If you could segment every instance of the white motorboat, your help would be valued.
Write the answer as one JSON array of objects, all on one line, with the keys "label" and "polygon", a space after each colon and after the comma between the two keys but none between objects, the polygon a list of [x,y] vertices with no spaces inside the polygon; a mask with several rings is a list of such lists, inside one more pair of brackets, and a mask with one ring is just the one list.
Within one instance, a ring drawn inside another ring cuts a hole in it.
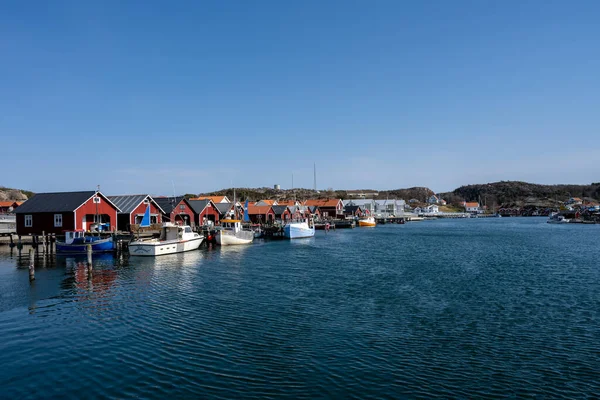
[{"label": "white motorboat", "polygon": [[192,231],[191,227],[187,225],[178,225],[171,223],[164,223],[161,230],[160,238],[146,239],[132,241],[129,245],[129,251],[131,256],[154,256],[179,253],[198,249],[201,244],[204,237],[201,235]]},{"label": "white motorboat", "polygon": [[241,220],[225,219],[221,220],[222,228],[216,232],[216,241],[218,244],[223,246],[228,245],[240,245],[253,243],[252,242],[255,236],[254,231],[242,229]]},{"label": "white motorboat", "polygon": [[553,214],[548,218],[547,223],[557,224],[570,223],[570,219],[565,218],[564,215],[558,214]]},{"label": "white motorboat", "polygon": [[16,216],[14,215],[0,215],[0,235],[16,233]]},{"label": "white motorboat", "polygon": [[283,228],[284,236],[289,239],[305,238],[310,237],[314,237],[315,233],[315,227],[314,222],[310,219],[305,219],[304,221],[296,222],[290,222],[286,224]]}]

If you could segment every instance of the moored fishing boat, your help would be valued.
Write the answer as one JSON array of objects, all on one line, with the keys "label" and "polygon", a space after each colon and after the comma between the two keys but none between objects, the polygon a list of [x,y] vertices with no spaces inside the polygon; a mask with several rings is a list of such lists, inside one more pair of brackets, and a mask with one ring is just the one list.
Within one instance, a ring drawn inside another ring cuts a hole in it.
[{"label": "moored fishing boat", "polygon": [[360,227],[374,227],[376,226],[376,222],[374,217],[370,216],[366,217],[364,217],[359,219],[358,223]]},{"label": "moored fishing boat", "polygon": [[113,251],[114,247],[113,237],[109,237],[103,238],[99,236],[86,236],[86,232],[81,229],[79,230],[65,231],[65,241],[56,241],[56,252],[59,253],[82,254],[87,252],[88,245],[91,245],[92,251],[96,253]]},{"label": "moored fishing boat", "polygon": [[[204,237],[192,231],[191,227],[187,225],[179,225],[172,223],[162,223],[160,238],[144,239],[140,239],[130,242],[129,247],[130,256],[154,256],[178,253],[198,249],[201,244]],[[148,206],[139,227],[146,227],[150,226],[150,208]]]},{"label": "moored fishing boat", "polygon": [[143,239],[132,241],[129,245],[129,251],[131,256],[157,256],[184,252],[198,249],[201,244],[204,237],[201,235],[192,231],[191,227],[187,225],[178,225],[171,223],[163,223],[161,230],[160,238]]},{"label": "moored fishing boat", "polygon": [[236,245],[251,244],[256,234],[251,230],[242,229],[241,220],[225,219],[221,221],[222,225],[221,229],[216,232],[216,242],[220,245]]},{"label": "moored fishing boat", "polygon": [[283,232],[285,237],[289,239],[306,238],[310,237],[314,237],[315,233],[315,227],[314,223],[312,219],[306,219],[303,221],[288,222],[283,228]]}]

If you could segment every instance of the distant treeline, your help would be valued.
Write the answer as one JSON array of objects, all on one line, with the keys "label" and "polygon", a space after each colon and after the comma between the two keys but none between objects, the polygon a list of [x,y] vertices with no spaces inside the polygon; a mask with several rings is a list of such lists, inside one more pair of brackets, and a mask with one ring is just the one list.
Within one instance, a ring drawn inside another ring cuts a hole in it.
[{"label": "distant treeline", "polygon": [[[577,197],[585,201],[600,201],[600,182],[584,185],[563,184],[559,185],[543,185],[517,181],[502,181],[493,183],[468,185],[460,187],[451,192],[437,194],[449,204],[459,205],[464,201],[478,201],[491,207],[498,206],[522,206],[533,205],[543,207],[564,203],[568,198]],[[302,200],[320,198],[340,198],[345,200],[350,198],[346,190],[336,190],[330,189],[318,191],[302,188],[278,190],[272,188],[265,187],[261,188],[235,188],[235,195],[237,200],[242,201],[246,200],[255,201],[265,199],[288,200],[293,199]],[[414,199],[424,203],[434,192],[426,187],[413,187],[411,188],[379,191],[375,199],[403,199],[407,201]],[[27,190],[7,188],[0,186],[0,200],[23,200],[35,194]],[[224,195],[233,200],[234,194],[234,188],[229,188],[209,193],[185,194],[186,198],[204,195]]]},{"label": "distant treeline", "polygon": [[600,183],[593,183],[589,185],[572,185],[568,184],[560,185],[545,185],[535,184],[517,181],[502,181],[493,183],[462,186],[451,192],[443,193],[442,196],[445,200],[451,203],[456,203],[464,200],[471,201],[479,201],[488,205],[519,205],[536,204],[549,206],[564,202],[570,198],[577,197],[588,201],[600,199]]},{"label": "distant treeline", "polygon": [[[588,201],[600,199],[600,183],[593,183],[589,185],[542,185],[516,181],[503,181],[493,183],[462,186],[451,192],[437,193],[450,204],[458,205],[465,201],[478,201],[489,206],[511,205],[518,206],[530,205],[545,206],[554,206],[559,203],[563,203],[571,197],[577,197]],[[317,192],[310,189],[299,189],[277,190],[270,188],[240,188],[235,190],[237,199],[255,201],[263,199],[275,199],[280,200],[295,199],[302,200],[310,198],[335,198],[350,199],[346,190],[329,190]],[[376,199],[396,198],[408,201],[414,199],[424,203],[434,193],[431,189],[424,187],[414,187],[410,188],[379,191]],[[224,189],[216,192],[206,193],[202,195],[225,195],[233,199],[233,189]]]}]

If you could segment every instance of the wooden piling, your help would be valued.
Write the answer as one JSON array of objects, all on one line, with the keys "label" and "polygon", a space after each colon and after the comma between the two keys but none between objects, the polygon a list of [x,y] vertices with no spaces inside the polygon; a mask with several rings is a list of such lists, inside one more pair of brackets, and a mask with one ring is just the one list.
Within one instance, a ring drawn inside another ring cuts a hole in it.
[{"label": "wooden piling", "polygon": [[92,246],[91,244],[87,244],[87,267],[88,277],[90,277],[91,278],[93,270],[92,267]]},{"label": "wooden piling", "polygon": [[42,251],[45,255],[47,252],[47,237],[45,231],[42,231]]},{"label": "wooden piling", "polygon": [[32,248],[30,249],[29,250],[29,257],[30,261],[29,270],[29,280],[31,281],[35,280],[35,262],[34,249]]}]

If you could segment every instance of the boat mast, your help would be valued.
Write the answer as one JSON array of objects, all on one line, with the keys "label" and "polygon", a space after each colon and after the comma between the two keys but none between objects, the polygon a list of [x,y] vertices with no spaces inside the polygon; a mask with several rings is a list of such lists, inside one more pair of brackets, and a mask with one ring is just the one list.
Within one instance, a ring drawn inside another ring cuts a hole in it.
[{"label": "boat mast", "polygon": [[[95,202],[96,208],[95,223],[96,221],[98,233],[100,230],[100,224],[98,210],[98,202],[97,200]],[[97,185],[96,197],[98,197],[98,194],[100,190],[100,185]]]},{"label": "boat mast", "polygon": [[237,219],[238,213],[237,213],[236,196],[236,191],[234,186],[233,191],[233,197],[234,215],[234,219],[238,220]]}]

